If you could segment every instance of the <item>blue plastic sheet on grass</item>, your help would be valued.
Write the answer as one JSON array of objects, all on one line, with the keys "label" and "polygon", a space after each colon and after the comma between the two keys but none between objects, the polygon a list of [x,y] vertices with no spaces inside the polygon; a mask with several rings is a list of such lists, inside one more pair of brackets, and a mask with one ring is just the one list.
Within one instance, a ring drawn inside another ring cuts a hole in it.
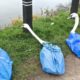
[{"label": "blue plastic sheet on grass", "polygon": [[76,56],[80,58],[80,34],[75,33],[71,33],[68,38],[67,40],[66,38],[66,42],[69,47]]},{"label": "blue plastic sheet on grass", "polygon": [[62,52],[60,48],[61,47],[59,47],[56,45],[48,44],[44,44],[42,50],[40,52],[40,61],[42,66],[42,70],[47,73],[52,74],[59,75],[64,74],[65,70],[65,66],[64,57]]},{"label": "blue plastic sheet on grass", "polygon": [[11,80],[12,74],[12,63],[13,63],[7,53],[7,52],[0,48],[0,80]]}]

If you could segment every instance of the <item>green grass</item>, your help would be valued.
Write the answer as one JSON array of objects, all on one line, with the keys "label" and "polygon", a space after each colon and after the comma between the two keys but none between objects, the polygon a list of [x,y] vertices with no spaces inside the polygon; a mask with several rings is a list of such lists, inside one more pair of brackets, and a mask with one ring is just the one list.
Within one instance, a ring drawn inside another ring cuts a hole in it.
[{"label": "green grass", "polygon": [[[41,46],[32,36],[29,32],[23,32],[23,30],[21,26],[22,26],[22,23],[20,22],[17,23],[12,25],[11,27],[3,29],[4,30],[0,30],[0,47],[7,51],[9,54],[14,63],[13,64],[13,80],[28,80],[29,75],[30,76],[34,76],[38,74],[38,69],[40,69],[39,56],[39,52],[41,48]],[[73,21],[69,20],[67,20],[67,18],[69,14],[66,12],[61,12],[55,16],[47,18],[41,18],[34,20],[33,21],[33,29],[37,35],[41,37],[44,40],[51,42],[51,43],[59,45],[61,47],[64,54],[64,56],[65,56],[71,53],[71,52],[68,47],[67,47],[65,43],[65,39],[68,37],[69,33],[72,28],[73,24]],[[54,21],[54,25],[50,25],[52,21],[53,23]]]}]

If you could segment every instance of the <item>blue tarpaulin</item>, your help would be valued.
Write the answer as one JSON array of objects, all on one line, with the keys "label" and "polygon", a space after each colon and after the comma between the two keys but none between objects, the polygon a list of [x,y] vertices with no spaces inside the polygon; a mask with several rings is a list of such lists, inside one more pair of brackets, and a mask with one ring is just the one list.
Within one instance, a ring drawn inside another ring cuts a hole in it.
[{"label": "blue tarpaulin", "polygon": [[30,33],[39,41],[42,46],[43,44],[43,46],[40,52],[40,61],[42,66],[42,70],[47,73],[59,75],[62,74],[64,74],[65,70],[65,66],[63,53],[62,52],[60,48],[61,47],[59,47],[56,45],[51,44],[48,42],[44,41],[37,36],[33,31],[28,24],[24,24],[24,28],[29,30]]},{"label": "blue tarpaulin", "polygon": [[7,52],[0,48],[0,80],[11,80],[12,74],[12,63],[13,63],[7,53]]},{"label": "blue tarpaulin", "polygon": [[66,42],[67,44],[75,55],[80,58],[80,34],[76,33],[71,33],[68,38],[67,40],[66,38]]},{"label": "blue tarpaulin", "polygon": [[61,47],[59,47],[56,45],[48,44],[44,44],[42,50],[40,52],[40,61],[42,66],[42,70],[47,73],[58,75],[64,74],[65,70],[65,66],[64,57],[62,52],[60,48]]}]

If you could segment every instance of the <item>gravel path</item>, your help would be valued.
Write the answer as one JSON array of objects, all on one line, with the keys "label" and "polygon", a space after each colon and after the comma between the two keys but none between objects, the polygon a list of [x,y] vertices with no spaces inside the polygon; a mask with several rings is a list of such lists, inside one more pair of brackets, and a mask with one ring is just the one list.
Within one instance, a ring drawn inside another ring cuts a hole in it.
[{"label": "gravel path", "polygon": [[80,80],[80,59],[79,59],[75,56],[72,54],[70,55],[68,55],[65,59],[66,67],[66,71],[64,75],[60,76],[56,76],[43,73],[42,70],[40,70],[36,73],[39,73],[37,75],[30,78],[27,80]]}]

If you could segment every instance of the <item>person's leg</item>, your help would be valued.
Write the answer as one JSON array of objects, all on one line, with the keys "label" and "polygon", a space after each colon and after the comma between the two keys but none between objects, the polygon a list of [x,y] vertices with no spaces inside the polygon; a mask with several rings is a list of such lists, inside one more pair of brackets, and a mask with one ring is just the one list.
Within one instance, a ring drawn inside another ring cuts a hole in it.
[{"label": "person's leg", "polygon": [[32,0],[23,0],[23,23],[27,23],[32,29]]},{"label": "person's leg", "polygon": [[71,11],[71,13],[77,13],[78,12],[79,0],[72,0]]}]

